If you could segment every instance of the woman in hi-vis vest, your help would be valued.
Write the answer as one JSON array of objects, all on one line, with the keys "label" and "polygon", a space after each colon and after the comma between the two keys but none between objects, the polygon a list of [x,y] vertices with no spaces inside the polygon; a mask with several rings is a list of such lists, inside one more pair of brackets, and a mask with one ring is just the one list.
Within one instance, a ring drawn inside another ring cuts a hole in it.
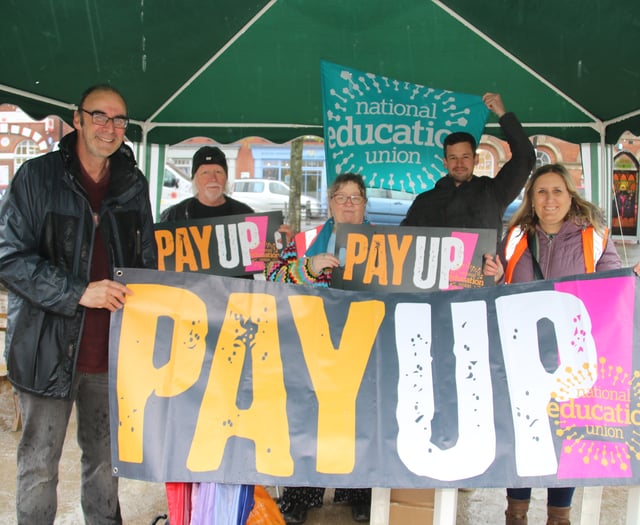
[{"label": "woman in hi-vis vest", "polygon": [[[485,254],[484,275],[494,275],[496,282],[513,283],[524,282],[540,279],[551,279],[591,272],[618,269],[622,265],[614,245],[609,237],[602,211],[577,193],[572,177],[561,164],[548,164],[540,167],[532,174],[525,187],[523,202],[510,221],[508,231],[500,245],[498,255]],[[548,488],[547,513],[547,525],[569,525],[573,487]],[[507,508],[505,512],[507,525],[526,525],[531,492],[530,488],[507,489]],[[635,267],[640,271],[640,264]]]}]

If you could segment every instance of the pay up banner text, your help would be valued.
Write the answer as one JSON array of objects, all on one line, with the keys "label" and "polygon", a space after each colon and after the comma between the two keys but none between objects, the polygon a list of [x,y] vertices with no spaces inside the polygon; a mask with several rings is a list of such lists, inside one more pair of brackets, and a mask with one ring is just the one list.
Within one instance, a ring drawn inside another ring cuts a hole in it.
[{"label": "pay up banner text", "polygon": [[483,253],[495,253],[496,230],[486,229],[470,229],[458,230],[446,228],[405,227],[339,224],[336,228],[335,254],[342,264],[332,272],[332,287],[351,290],[408,291],[444,290],[481,287],[487,284],[493,284],[493,278],[485,278],[482,273]]},{"label": "pay up banner text", "polygon": [[200,274],[118,269],[122,279],[134,292],[124,308],[112,315],[110,369],[113,466],[119,476],[157,481],[190,481],[355,487],[435,487],[562,486],[640,484],[638,351],[638,278],[628,269],[558,280],[439,292],[389,293],[313,288]]},{"label": "pay up banner text", "polygon": [[283,220],[282,212],[270,212],[244,215],[235,215],[203,219],[155,223],[155,235],[158,252],[158,266],[160,270],[199,272],[228,276],[239,276],[260,273],[264,270],[265,261],[277,259],[279,251],[283,248],[281,236],[277,231]]}]

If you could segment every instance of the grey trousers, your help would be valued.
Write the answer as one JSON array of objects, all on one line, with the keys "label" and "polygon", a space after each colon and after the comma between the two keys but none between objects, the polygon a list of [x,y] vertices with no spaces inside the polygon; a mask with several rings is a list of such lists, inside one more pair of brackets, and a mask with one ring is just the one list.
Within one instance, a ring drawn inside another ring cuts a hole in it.
[{"label": "grey trousers", "polygon": [[76,406],[77,428],[77,440],[81,450],[81,502],[86,525],[110,525],[122,523],[118,494],[118,478],[112,475],[111,462],[108,395],[108,374],[85,374],[78,373],[75,378],[71,400],[45,398],[18,391],[23,425],[22,435],[17,450],[17,492],[16,501],[18,525],[49,525],[54,523],[57,507],[58,468],[69,419],[74,402]]}]

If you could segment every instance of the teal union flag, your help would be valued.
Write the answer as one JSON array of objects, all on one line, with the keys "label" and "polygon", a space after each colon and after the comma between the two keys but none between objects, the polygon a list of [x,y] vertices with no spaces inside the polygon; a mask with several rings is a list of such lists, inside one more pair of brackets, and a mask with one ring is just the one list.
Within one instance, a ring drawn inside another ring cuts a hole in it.
[{"label": "teal union flag", "polygon": [[361,174],[369,188],[381,188],[418,194],[433,188],[436,181],[446,174],[443,163],[443,140],[453,131],[468,131],[479,143],[488,115],[488,110],[479,96],[428,87],[356,70],[322,60],[321,71],[327,176],[328,184],[340,173],[353,172]]}]

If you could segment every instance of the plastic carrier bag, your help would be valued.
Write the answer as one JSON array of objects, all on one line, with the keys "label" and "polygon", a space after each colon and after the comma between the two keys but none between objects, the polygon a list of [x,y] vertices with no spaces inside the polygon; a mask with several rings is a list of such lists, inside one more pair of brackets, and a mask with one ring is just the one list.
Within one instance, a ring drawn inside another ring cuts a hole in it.
[{"label": "plastic carrier bag", "polygon": [[264,487],[260,485],[256,485],[254,489],[254,506],[247,520],[246,525],[285,525],[284,519],[277,504],[269,494]]}]

